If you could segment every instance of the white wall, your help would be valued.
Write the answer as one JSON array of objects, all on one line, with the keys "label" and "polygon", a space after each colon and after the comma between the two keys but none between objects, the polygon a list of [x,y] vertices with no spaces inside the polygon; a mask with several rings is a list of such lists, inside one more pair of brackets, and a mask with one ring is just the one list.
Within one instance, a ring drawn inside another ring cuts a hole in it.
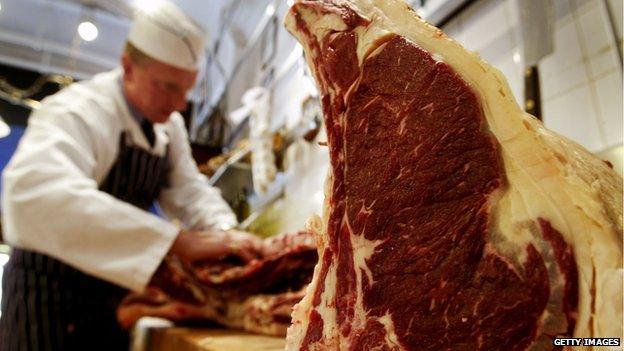
[{"label": "white wall", "polygon": [[579,142],[592,151],[599,151],[611,146],[622,143],[622,67],[617,52],[616,40],[613,36],[607,12],[606,1],[600,0],[556,0],[557,5],[556,10],[555,39],[556,50],[554,54],[544,59],[540,64],[545,122],[547,126]]},{"label": "white wall", "polygon": [[[543,118],[546,126],[578,142],[594,152],[622,143],[622,66],[617,51],[617,41],[621,42],[622,0],[609,0],[619,33],[619,40],[613,37],[606,0],[553,0],[556,20],[555,25],[555,52],[541,60],[539,67]],[[515,0],[480,0],[473,4],[463,13],[446,25],[442,30],[468,48],[477,52],[487,61],[502,71],[507,78],[517,100],[523,102],[523,63],[517,5]]]}]

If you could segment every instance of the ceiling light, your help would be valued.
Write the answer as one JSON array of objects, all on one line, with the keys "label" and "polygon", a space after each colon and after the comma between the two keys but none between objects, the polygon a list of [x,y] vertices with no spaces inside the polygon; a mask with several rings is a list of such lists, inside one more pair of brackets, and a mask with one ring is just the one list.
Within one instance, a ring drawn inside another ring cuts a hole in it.
[{"label": "ceiling light", "polygon": [[520,52],[516,49],[513,54],[512,58],[515,63],[519,64],[521,60],[521,56]]},{"label": "ceiling light", "polygon": [[85,22],[80,23],[78,27],[78,33],[83,40],[88,41],[92,41],[96,39],[98,35],[99,32],[97,27],[92,23],[88,21],[83,21]]}]

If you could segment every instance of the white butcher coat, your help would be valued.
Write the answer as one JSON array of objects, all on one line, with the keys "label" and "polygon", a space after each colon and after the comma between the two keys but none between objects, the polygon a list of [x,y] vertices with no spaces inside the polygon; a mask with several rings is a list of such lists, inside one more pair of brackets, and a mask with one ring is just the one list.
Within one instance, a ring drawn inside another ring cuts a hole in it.
[{"label": "white butcher coat", "polygon": [[45,99],[41,107],[30,116],[27,129],[13,157],[3,172],[2,222],[4,238],[10,245],[46,254],[89,274],[135,291],[143,290],[179,232],[178,226],[120,200],[98,189],[117,158],[120,134],[125,130],[129,132],[134,144],[158,155],[163,155],[168,144],[171,167],[170,186],[161,192],[158,200],[161,207],[169,217],[177,219],[189,228],[233,227],[236,223],[236,218],[217,190],[209,186],[205,177],[200,174],[192,158],[184,122],[180,113],[173,113],[168,123],[154,125],[156,137],[154,146],[150,147],[136,119],[131,115],[120,84],[121,69],[97,75],[91,80],[74,84]]}]

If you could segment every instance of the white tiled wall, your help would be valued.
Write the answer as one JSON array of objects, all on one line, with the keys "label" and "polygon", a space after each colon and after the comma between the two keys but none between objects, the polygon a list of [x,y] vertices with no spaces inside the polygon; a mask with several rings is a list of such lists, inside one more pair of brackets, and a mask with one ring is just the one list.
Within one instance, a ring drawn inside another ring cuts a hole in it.
[{"label": "white tiled wall", "polygon": [[[556,21],[554,26],[555,52],[544,58],[539,65],[542,96],[542,112],[546,126],[580,143],[592,151],[597,152],[621,143],[623,139],[622,84],[622,65],[618,51],[617,43],[622,41],[622,0],[553,0]],[[475,51],[505,74],[518,101],[523,100],[523,62],[516,0],[479,0],[445,26],[444,31],[470,49]],[[610,13],[619,31],[614,38],[610,17]]]},{"label": "white tiled wall", "polygon": [[614,37],[606,0],[554,0],[557,4],[555,30],[555,53],[543,60],[540,66],[543,93],[544,119],[547,126],[578,141],[592,151],[601,151],[608,147],[622,143],[622,68],[617,49],[617,39]]},{"label": "white tiled wall", "polygon": [[614,23],[614,27],[618,29],[616,35],[617,33],[618,44],[619,42],[620,51],[622,51],[622,30],[623,26],[624,6],[624,1],[620,0],[608,0],[608,7]]}]

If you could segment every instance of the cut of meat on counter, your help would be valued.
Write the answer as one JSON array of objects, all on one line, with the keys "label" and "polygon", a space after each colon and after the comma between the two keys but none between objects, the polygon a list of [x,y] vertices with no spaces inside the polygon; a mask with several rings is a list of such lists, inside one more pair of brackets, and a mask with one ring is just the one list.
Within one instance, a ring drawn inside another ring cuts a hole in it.
[{"label": "cut of meat on counter", "polygon": [[321,93],[331,164],[326,193],[326,215],[319,239],[319,263],[303,300],[296,306],[287,338],[287,350],[552,350],[554,337],[622,337],[622,177],[579,145],[544,128],[541,122],[521,110],[500,72],[420,18],[403,1],[385,0],[295,1],[286,18],[287,29],[301,42]]},{"label": "cut of meat on counter", "polygon": [[317,260],[317,254],[313,236],[307,232],[303,231],[285,234],[265,239],[264,244],[263,256],[246,264],[235,257],[229,257],[217,262],[204,262],[192,265],[187,264],[174,256],[168,256],[157,270],[148,288],[143,294],[131,293],[124,299],[117,312],[118,319],[123,326],[127,328],[133,325],[140,317],[147,316],[160,317],[180,322],[215,322],[227,327],[256,333],[283,336],[291,321],[292,307],[303,297],[303,289],[311,280],[312,272]]}]

